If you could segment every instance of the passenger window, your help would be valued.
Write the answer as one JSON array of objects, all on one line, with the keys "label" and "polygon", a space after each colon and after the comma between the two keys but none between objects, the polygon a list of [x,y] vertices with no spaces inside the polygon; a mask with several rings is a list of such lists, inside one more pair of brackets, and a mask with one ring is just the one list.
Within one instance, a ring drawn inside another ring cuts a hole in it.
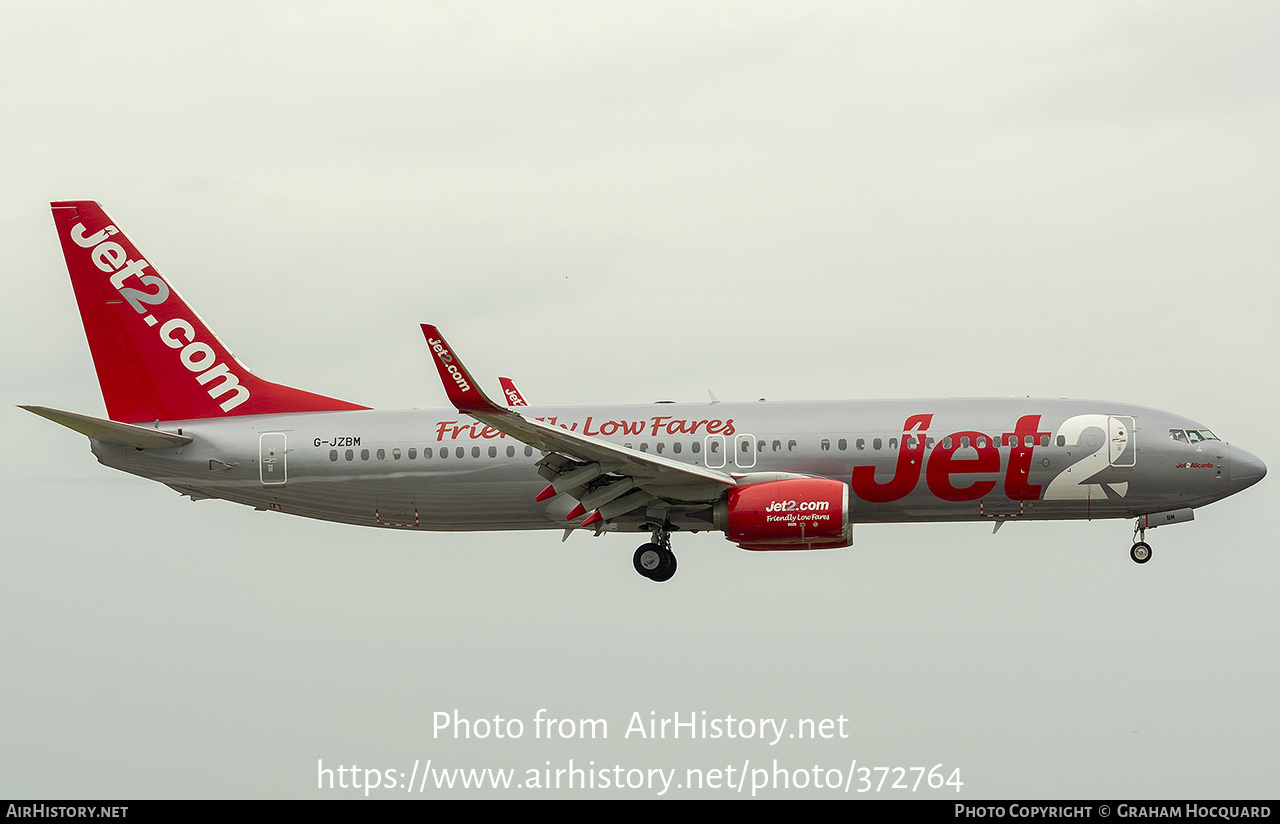
[{"label": "passenger window", "polygon": [[719,450],[719,442],[713,439],[709,444],[709,450],[711,454],[718,454]]},{"label": "passenger window", "polygon": [[367,461],[370,456],[369,449],[362,449],[360,454],[361,460]]},{"label": "passenger window", "polygon": [[[414,460],[417,456],[417,452],[416,448],[409,448],[407,456],[409,460]],[[424,453],[424,457],[429,457],[429,456]]]},{"label": "passenger window", "polygon": [[824,451],[830,451],[830,440],[825,438],[821,440],[821,449]]},{"label": "passenger window", "polygon": [[673,453],[679,454],[682,450],[682,446],[681,442],[675,442],[672,447]]},{"label": "passenger window", "polygon": [[402,455],[400,448],[393,448],[392,453],[393,460],[397,460],[401,459]]},{"label": "passenger window", "polygon": [[330,461],[338,461],[338,451],[335,449],[330,450]]},{"label": "passenger window", "polygon": [[493,458],[497,456],[497,450],[495,446],[490,446],[488,449],[488,453],[489,457]]},{"label": "passenger window", "polygon": [[640,445],[640,449],[639,451],[643,453],[647,453],[649,444],[646,442],[642,442]]},{"label": "passenger window", "polygon": [[1049,447],[1049,434],[1043,434],[1040,439],[1040,445],[1043,447]]},{"label": "passenger window", "polygon": [[880,450],[882,446],[882,440],[879,438],[875,438],[872,442],[873,450]]},{"label": "passenger window", "polygon": [[837,441],[837,448],[841,451],[845,451],[847,448],[847,439],[842,438]]},{"label": "passenger window", "polygon": [[767,444],[764,440],[758,441],[757,452],[764,452],[766,448]]},{"label": "passenger window", "polygon": [[352,461],[354,457],[354,451],[348,448],[345,452],[345,459],[348,461]]},{"label": "passenger window", "polygon": [[507,457],[511,458],[515,456],[515,447],[510,445],[507,448]]},{"label": "passenger window", "polygon": [[795,450],[797,443],[794,439],[788,441],[787,451],[791,452]]},{"label": "passenger window", "polygon": [[662,454],[664,450],[664,442],[657,442],[655,445],[655,450],[657,454]]},{"label": "passenger window", "polygon": [[967,436],[963,436],[960,441],[960,448],[969,448],[969,439]]},{"label": "passenger window", "polygon": [[889,438],[889,450],[898,450],[898,440],[895,438]]},{"label": "passenger window", "polygon": [[440,450],[440,456],[442,460],[449,458],[449,451],[447,447],[442,447]]},{"label": "passenger window", "polygon": [[986,449],[986,441],[985,437],[978,437],[976,440],[976,449]]},{"label": "passenger window", "polygon": [[865,450],[865,439],[860,438],[856,440],[856,450]]},{"label": "passenger window", "polygon": [[943,448],[948,450],[952,448],[952,440],[950,436],[943,438],[942,444]]},{"label": "passenger window", "polygon": [[1024,447],[1030,447],[1034,446],[1034,436],[1030,435],[1026,435],[1024,438]]},{"label": "passenger window", "polygon": [[[480,457],[480,448],[477,446],[473,446],[471,451],[472,457],[476,458]],[[463,449],[459,447],[459,457],[463,457]]]},{"label": "passenger window", "polygon": [[533,447],[526,445],[524,451],[526,457],[532,457],[533,453]]},{"label": "passenger window", "polygon": [[696,454],[700,452],[700,441],[694,441],[691,445],[691,451]]},{"label": "passenger window", "polygon": [[377,460],[385,460],[385,449],[379,448],[376,453]]},{"label": "passenger window", "polygon": [[775,453],[781,451],[781,440],[774,440],[772,444],[772,448]]}]

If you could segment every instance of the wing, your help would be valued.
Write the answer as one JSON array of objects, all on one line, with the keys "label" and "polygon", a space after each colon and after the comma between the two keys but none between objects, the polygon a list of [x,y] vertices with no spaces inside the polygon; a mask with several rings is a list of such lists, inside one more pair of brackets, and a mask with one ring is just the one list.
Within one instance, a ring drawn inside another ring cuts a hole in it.
[{"label": "wing", "polygon": [[567,517],[570,521],[590,512],[581,524],[587,526],[608,520],[647,505],[676,504],[709,504],[737,482],[726,473],[637,451],[537,420],[491,402],[434,325],[425,324],[421,327],[450,401],[458,410],[515,439],[548,453],[539,464],[539,472],[552,483],[536,497],[540,501],[567,492],[580,503]]}]

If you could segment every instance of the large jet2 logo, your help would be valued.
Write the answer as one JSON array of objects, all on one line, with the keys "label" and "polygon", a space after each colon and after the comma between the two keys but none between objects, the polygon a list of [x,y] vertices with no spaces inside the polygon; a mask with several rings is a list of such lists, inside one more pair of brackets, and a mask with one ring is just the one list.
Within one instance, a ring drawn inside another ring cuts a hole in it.
[{"label": "large jet2 logo", "polygon": [[[154,327],[161,322],[146,307],[163,305],[171,295],[166,282],[156,274],[143,274],[150,265],[144,258],[129,259],[129,254],[121,244],[109,239],[120,232],[113,224],[87,237],[84,223],[78,223],[71,228],[70,235],[74,243],[82,249],[90,249],[89,256],[97,269],[110,275],[110,283],[150,327]],[[195,328],[183,318],[172,318],[159,326],[159,338],[166,347],[179,350],[179,360],[202,387],[208,385],[207,392],[214,401],[230,392],[232,396],[221,402],[219,407],[227,413],[250,398],[250,392],[225,363],[217,362],[217,354],[211,346],[195,339]],[[124,285],[134,277],[143,289]]]},{"label": "large jet2 logo", "polygon": [[[915,489],[923,473],[929,491],[938,499],[956,502],[983,499],[995,490],[1004,461],[998,444],[1006,445],[1009,455],[1004,470],[1004,494],[1010,501],[1039,501],[1044,485],[1028,483],[1035,447],[1046,442],[1051,433],[1040,429],[1041,415],[1020,416],[1012,431],[1001,434],[1000,439],[975,431],[952,432],[926,451],[932,413],[908,416],[904,423],[894,475],[887,481],[877,482],[875,464],[854,466],[851,479],[851,490],[862,500],[873,503],[887,503],[903,499]],[[1094,414],[1072,417],[1061,426],[1057,434],[1073,446],[1093,447],[1093,451],[1057,474],[1044,492],[1044,499],[1067,499],[1107,496],[1102,486],[1085,482],[1109,466],[1130,467],[1134,465],[1131,433],[1134,419]],[[1128,489],[1126,483],[1106,484],[1111,490],[1122,497]],[[952,476],[964,476],[971,482],[959,487]],[[976,457],[956,457],[961,450]],[[1090,436],[1088,429],[1096,430],[1101,436]]]}]

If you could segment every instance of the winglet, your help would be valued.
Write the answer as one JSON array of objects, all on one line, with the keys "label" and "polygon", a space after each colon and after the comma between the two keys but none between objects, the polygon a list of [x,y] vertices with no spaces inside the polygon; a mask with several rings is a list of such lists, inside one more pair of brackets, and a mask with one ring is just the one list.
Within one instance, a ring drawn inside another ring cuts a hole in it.
[{"label": "winglet", "polygon": [[520,393],[513,380],[507,377],[499,377],[499,382],[506,400],[509,405],[513,407],[518,406],[528,406],[527,402]]},{"label": "winglet", "polygon": [[500,414],[508,410],[493,403],[485,394],[460,360],[453,352],[436,327],[429,324],[421,324],[421,328],[450,401],[460,412]]}]

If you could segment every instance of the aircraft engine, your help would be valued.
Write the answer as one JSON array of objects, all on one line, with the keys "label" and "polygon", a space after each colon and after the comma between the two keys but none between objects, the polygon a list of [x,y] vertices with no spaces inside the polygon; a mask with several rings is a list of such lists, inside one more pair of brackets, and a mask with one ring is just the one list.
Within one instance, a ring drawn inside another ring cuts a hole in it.
[{"label": "aircraft engine", "polygon": [[852,545],[852,526],[849,521],[848,485],[840,481],[816,478],[792,478],[755,483],[734,487],[718,503],[715,509],[715,525],[742,548],[750,550],[789,550],[842,548]]}]

